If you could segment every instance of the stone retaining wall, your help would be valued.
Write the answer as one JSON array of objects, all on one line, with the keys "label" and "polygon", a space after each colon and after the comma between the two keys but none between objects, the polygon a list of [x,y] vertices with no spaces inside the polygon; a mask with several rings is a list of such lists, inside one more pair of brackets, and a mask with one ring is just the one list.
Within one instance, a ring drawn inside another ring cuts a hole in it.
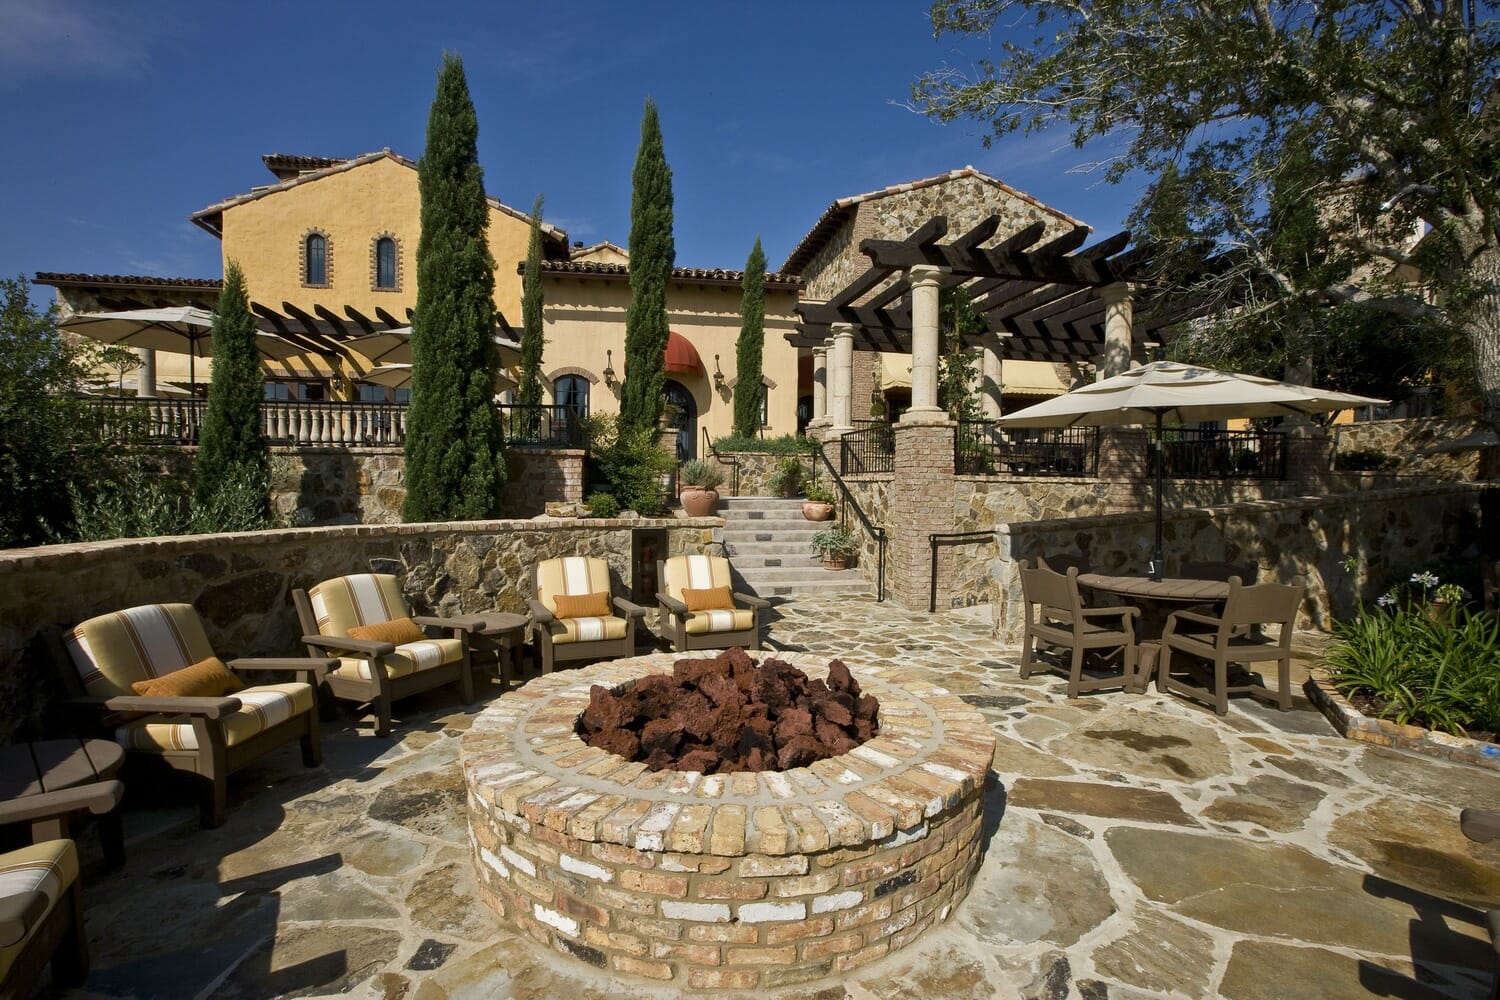
[{"label": "stone retaining wall", "polygon": [[[761,452],[734,452],[722,454],[717,461],[712,455],[705,457],[709,462],[717,464],[726,477],[721,491],[726,495],[750,497],[774,497],[782,495],[772,491],[768,484],[771,475],[783,458],[788,456]],[[813,456],[799,455],[798,459],[803,468],[805,480],[811,476],[815,460]],[[738,465],[738,486],[736,490],[735,471]]]},{"label": "stone retaining wall", "polygon": [[395,573],[400,579],[417,614],[477,613],[496,610],[525,612],[533,565],[543,559],[571,554],[605,557],[624,590],[632,586],[632,529],[665,530],[670,554],[706,552],[718,518],[669,519],[552,519],[330,527],[72,544],[0,551],[0,744],[11,740],[30,723],[37,723],[60,690],[39,638],[45,629],[71,626],[94,615],[146,603],[189,602],[202,613],[212,641],[222,656],[303,655],[290,592],[332,577],[359,572]]},{"label": "stone retaining wall", "polygon": [[[1382,587],[1398,574],[1459,554],[1478,541],[1478,484],[1451,484],[1167,511],[1164,517],[1164,544],[1169,566],[1187,560],[1255,561],[1261,580],[1287,580],[1301,574],[1308,587],[1299,628],[1328,628],[1333,618],[1353,614],[1372,588]],[[1152,512],[1000,524],[997,568],[998,613],[1002,634],[1018,639],[1025,619],[1018,565],[1046,554],[1084,555],[1096,571],[1108,573],[1144,571],[1153,540]],[[1343,566],[1352,556],[1359,565],[1352,573]]]},{"label": "stone retaining wall", "polygon": [[1478,472],[1480,452],[1475,450],[1429,455],[1418,454],[1423,449],[1477,432],[1481,425],[1474,416],[1411,418],[1361,422],[1336,426],[1333,431],[1339,452],[1362,450],[1378,452],[1400,458],[1399,472],[1406,475],[1420,475],[1439,480],[1474,480]]}]

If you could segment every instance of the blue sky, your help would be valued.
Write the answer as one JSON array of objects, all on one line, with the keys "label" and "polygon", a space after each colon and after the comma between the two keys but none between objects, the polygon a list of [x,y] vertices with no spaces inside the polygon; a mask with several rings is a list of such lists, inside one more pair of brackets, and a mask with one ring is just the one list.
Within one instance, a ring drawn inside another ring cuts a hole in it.
[{"label": "blue sky", "polygon": [[1092,225],[1101,237],[1120,228],[1138,193],[1078,169],[1088,158],[1059,135],[1009,139],[985,150],[980,123],[937,125],[902,106],[919,74],[945,66],[965,68],[987,51],[985,41],[933,40],[923,2],[688,4],[595,2],[415,4],[408,0],[234,4],[177,0],[0,0],[0,128],[10,150],[0,160],[0,274],[66,271],[207,277],[221,274],[218,241],[184,219],[189,212],[272,180],[258,159],[265,152],[349,156],[385,147],[418,158],[443,51],[462,54],[480,122],[480,155],[489,194],[524,211],[543,192],[546,218],[584,242],[628,242],[631,173],[644,98],[657,100],[674,180],[677,262],[681,266],[741,268],[757,234],[774,269],[834,200],[971,164]]}]

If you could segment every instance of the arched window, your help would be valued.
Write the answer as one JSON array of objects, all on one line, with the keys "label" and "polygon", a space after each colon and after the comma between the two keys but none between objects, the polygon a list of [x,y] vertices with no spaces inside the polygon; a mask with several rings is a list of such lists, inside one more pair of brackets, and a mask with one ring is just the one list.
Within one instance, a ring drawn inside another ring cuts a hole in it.
[{"label": "arched window", "polygon": [[588,416],[590,383],[586,377],[574,374],[558,377],[553,384],[553,394],[554,402],[559,409],[570,408],[578,418]]},{"label": "arched window", "polygon": [[397,288],[397,250],[396,241],[390,237],[382,237],[376,241],[375,256],[375,288],[382,290],[393,290]]},{"label": "arched window", "polygon": [[304,272],[305,284],[312,286],[326,286],[328,282],[327,240],[325,236],[319,233],[310,233],[305,237],[304,254]]}]

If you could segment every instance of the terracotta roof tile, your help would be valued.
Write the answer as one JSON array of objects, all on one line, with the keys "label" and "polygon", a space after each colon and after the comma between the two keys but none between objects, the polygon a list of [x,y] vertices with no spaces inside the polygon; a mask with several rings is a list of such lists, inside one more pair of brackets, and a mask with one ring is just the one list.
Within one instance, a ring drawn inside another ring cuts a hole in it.
[{"label": "terracotta roof tile", "polygon": [[222,278],[195,278],[100,274],[65,272],[36,272],[33,283],[53,286],[62,285],[90,285],[120,287],[156,287],[220,289],[222,285]]},{"label": "terracotta roof tile", "polygon": [[[628,279],[630,269],[626,265],[593,261],[561,260],[545,260],[540,262],[542,272],[591,276],[606,279]],[[674,280],[692,281],[706,283],[741,284],[745,272],[736,270],[674,267],[671,275]],[[799,276],[784,273],[768,272],[766,276],[766,287],[801,287],[802,281]],[[524,273],[525,261],[517,265],[517,273]]]}]

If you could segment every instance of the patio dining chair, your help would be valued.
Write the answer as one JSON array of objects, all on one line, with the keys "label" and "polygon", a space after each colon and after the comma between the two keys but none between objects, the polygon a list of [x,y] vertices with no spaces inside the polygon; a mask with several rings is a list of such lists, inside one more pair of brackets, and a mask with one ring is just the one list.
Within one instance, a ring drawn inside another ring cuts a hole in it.
[{"label": "patio dining chair", "polygon": [[[308,650],[338,657],[337,665],[323,679],[332,697],[370,705],[377,717],[376,735],[388,736],[392,729],[392,704],[396,700],[455,682],[465,703],[473,702],[474,693],[468,633],[482,629],[484,623],[472,619],[414,616],[396,578],[388,574],[356,574],[324,581],[307,590],[293,590],[293,599]],[[435,637],[423,631],[430,628],[449,634]]]},{"label": "patio dining chair", "polygon": [[[1275,702],[1283,712],[1292,708],[1290,684],[1291,641],[1297,612],[1306,590],[1300,577],[1290,585],[1270,583],[1246,586],[1236,577],[1229,580],[1229,592],[1222,612],[1215,616],[1192,610],[1171,613],[1161,638],[1157,682],[1159,691],[1176,691],[1211,704],[1219,715],[1227,714],[1229,694],[1244,693]],[[1272,692],[1259,677],[1248,672],[1250,664],[1276,662],[1278,670],[1278,687]],[[1188,673],[1200,683],[1190,683],[1172,675],[1174,653],[1189,658]],[[1274,639],[1264,634],[1262,628],[1276,625],[1278,633]],[[1230,664],[1246,669],[1231,674]],[[1203,661],[1207,666],[1194,665],[1192,661]]]},{"label": "patio dining chair", "polygon": [[760,611],[769,607],[769,602],[757,596],[732,592],[732,575],[729,560],[720,556],[684,555],[672,557],[658,564],[658,579],[662,585],[657,594],[662,632],[678,651],[728,648],[736,646],[760,650]]},{"label": "patio dining chair", "polygon": [[69,839],[50,840],[0,854],[0,998],[22,998],[30,996],[50,961],[53,983],[61,987],[79,984],[87,975],[89,960],[76,845]]},{"label": "patio dining chair", "polygon": [[[1039,561],[1037,568],[1021,567],[1021,576],[1026,618],[1020,676],[1028,678],[1035,667],[1034,646],[1044,644],[1069,651],[1067,697],[1076,698],[1083,691],[1123,685],[1127,690],[1137,686],[1137,647],[1134,623],[1141,613],[1138,608],[1125,606],[1087,607],[1083,602],[1078,583],[1078,567],[1069,565],[1065,574],[1049,569]],[[1081,675],[1087,652],[1119,650],[1123,676],[1085,679]]]},{"label": "patio dining chair", "polygon": [[605,559],[594,557],[564,557],[541,561],[535,568],[533,577],[534,595],[529,601],[532,614],[532,629],[541,655],[542,673],[551,673],[557,664],[626,657],[634,654],[636,621],[645,615],[646,609],[623,598],[613,596],[610,570]]},{"label": "patio dining chair", "polygon": [[[304,765],[315,768],[321,761],[315,691],[318,679],[334,662],[323,658],[264,658],[219,660],[209,642],[201,618],[190,604],[149,604],[88,619],[65,636],[51,635],[50,646],[71,698],[67,705],[89,711],[98,725],[112,730],[115,740],[129,752],[132,762],[194,774],[201,779],[200,818],[203,827],[215,827],[224,822],[228,775],[292,740],[300,740]],[[268,672],[293,673],[293,682],[247,684],[239,675]]]}]

